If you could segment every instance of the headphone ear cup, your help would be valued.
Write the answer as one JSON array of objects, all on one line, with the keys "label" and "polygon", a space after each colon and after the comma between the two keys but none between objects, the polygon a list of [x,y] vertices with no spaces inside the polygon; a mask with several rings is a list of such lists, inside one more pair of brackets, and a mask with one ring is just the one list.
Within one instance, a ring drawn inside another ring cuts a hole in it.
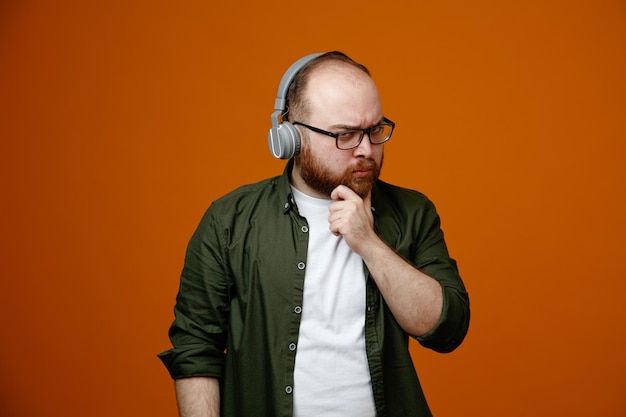
[{"label": "headphone ear cup", "polygon": [[295,155],[300,153],[301,144],[299,132],[292,123],[286,121],[279,124],[274,132],[270,129],[269,139],[271,152],[276,158],[285,159],[290,159]]},{"label": "headphone ear cup", "polygon": [[288,156],[282,159],[291,159],[294,155],[298,155],[300,153],[301,143],[301,139],[298,131],[292,123],[285,121],[280,124],[278,130],[279,136],[281,141],[284,145],[284,149],[288,152]]}]

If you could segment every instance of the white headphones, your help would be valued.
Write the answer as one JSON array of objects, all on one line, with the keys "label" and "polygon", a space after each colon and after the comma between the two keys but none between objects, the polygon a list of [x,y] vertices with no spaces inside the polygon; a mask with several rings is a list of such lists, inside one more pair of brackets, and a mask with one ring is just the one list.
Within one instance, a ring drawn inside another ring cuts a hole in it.
[{"label": "white headphones", "polygon": [[287,95],[288,90],[291,83],[299,71],[315,58],[319,57],[323,53],[315,53],[301,58],[291,65],[283,76],[279,85],[278,92],[274,107],[274,111],[271,116],[271,120],[272,126],[269,131],[268,136],[268,143],[270,150],[274,157],[281,159],[290,159],[295,155],[299,154],[301,140],[298,132],[294,125],[287,121],[279,121],[279,117],[285,112]]}]

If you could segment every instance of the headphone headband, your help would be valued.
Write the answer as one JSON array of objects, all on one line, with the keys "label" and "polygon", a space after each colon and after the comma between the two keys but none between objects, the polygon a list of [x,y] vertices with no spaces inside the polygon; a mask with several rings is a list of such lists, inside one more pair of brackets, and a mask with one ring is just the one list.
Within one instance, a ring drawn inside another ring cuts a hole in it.
[{"label": "headphone headband", "polygon": [[286,104],[288,89],[296,75],[310,62],[316,58],[322,55],[322,53],[315,53],[306,56],[299,59],[290,66],[283,76],[279,85],[277,96],[274,105],[274,111],[271,116],[272,126],[268,135],[268,145],[274,157],[282,159],[289,159],[300,152],[300,138],[298,132],[292,124],[288,122],[279,122],[279,117],[283,114],[286,109]]},{"label": "headphone headband", "polygon": [[283,76],[279,85],[277,96],[275,103],[274,109],[284,111],[287,97],[288,90],[291,83],[299,71],[303,69],[309,62],[323,54],[321,53],[316,53],[301,58],[291,65],[288,69]]}]

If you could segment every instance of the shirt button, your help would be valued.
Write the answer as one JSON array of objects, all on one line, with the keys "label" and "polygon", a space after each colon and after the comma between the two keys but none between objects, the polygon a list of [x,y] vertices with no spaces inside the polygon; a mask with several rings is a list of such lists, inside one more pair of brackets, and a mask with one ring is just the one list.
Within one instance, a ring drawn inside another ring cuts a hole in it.
[{"label": "shirt button", "polygon": [[296,348],[296,344],[294,343],[290,343],[289,345],[289,349],[290,351],[294,351]]},{"label": "shirt button", "polygon": [[305,269],[305,263],[303,262],[299,262],[297,265],[298,269],[302,270]]},{"label": "shirt button", "polygon": [[285,391],[287,394],[291,394],[293,390],[291,386],[287,386],[285,387]]},{"label": "shirt button", "polygon": [[303,233],[307,233],[309,229],[308,226],[304,225],[306,226],[303,226],[302,225],[301,230]]},{"label": "shirt button", "polygon": [[294,312],[297,314],[300,314],[302,312],[302,308],[301,306],[297,306],[294,308]]}]

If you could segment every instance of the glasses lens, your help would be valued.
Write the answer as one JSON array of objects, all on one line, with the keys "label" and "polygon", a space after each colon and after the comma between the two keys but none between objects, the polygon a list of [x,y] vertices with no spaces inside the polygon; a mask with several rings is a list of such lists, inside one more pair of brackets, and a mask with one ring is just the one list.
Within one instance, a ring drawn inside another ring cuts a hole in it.
[{"label": "glasses lens", "polygon": [[348,150],[357,147],[362,141],[366,131],[368,132],[370,142],[374,144],[380,144],[386,142],[390,138],[393,131],[393,125],[385,123],[371,128],[367,130],[352,130],[342,132],[338,134],[336,142],[339,149]]},{"label": "glasses lens", "polygon": [[357,146],[360,142],[363,135],[363,131],[359,130],[348,130],[350,131],[345,131],[338,134],[337,139],[337,147],[340,149],[351,149]]},{"label": "glasses lens", "polygon": [[393,129],[391,125],[385,124],[380,125],[372,128],[370,132],[370,139],[372,143],[382,143],[389,139],[391,135]]}]

